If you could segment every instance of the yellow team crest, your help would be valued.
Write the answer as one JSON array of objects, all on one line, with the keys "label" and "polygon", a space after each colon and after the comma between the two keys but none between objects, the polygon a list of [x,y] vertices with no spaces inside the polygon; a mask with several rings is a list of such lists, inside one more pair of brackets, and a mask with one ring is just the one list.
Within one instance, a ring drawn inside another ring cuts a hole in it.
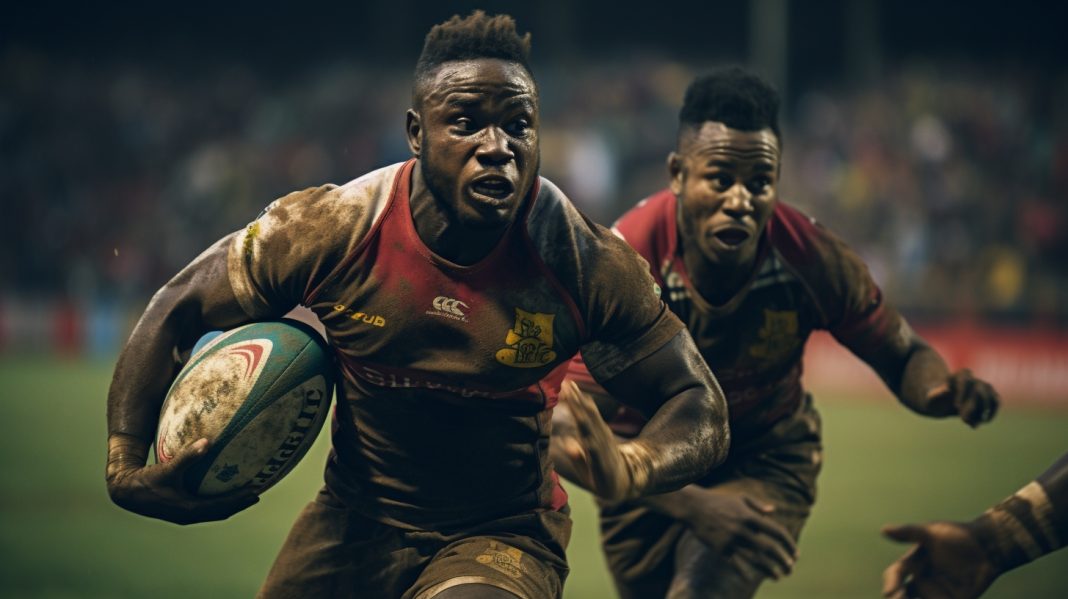
[{"label": "yellow team crest", "polygon": [[507,366],[522,368],[531,368],[543,366],[553,361],[557,354],[552,350],[553,342],[553,333],[552,326],[555,315],[530,312],[515,307],[516,317],[514,327],[507,332],[505,342],[508,347],[499,350],[494,354],[497,361]]},{"label": "yellow team crest", "polygon": [[765,359],[776,359],[784,357],[795,350],[800,342],[798,335],[798,315],[796,311],[778,311],[764,309],[765,322],[763,326],[758,332],[760,341],[749,348],[749,353],[755,357]]}]

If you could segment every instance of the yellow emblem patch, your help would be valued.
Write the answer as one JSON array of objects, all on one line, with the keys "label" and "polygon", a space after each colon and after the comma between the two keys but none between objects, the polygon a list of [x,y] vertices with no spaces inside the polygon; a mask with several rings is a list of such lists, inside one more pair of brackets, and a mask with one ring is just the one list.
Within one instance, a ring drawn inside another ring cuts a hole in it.
[{"label": "yellow emblem patch", "polygon": [[557,354],[552,350],[553,340],[552,326],[555,315],[530,312],[515,307],[516,319],[513,328],[508,331],[505,341],[508,347],[499,350],[494,354],[497,361],[507,366],[521,368],[530,368],[543,366],[553,361]]},{"label": "yellow emblem patch", "polygon": [[481,554],[476,557],[476,562],[489,566],[514,578],[519,578],[522,574],[522,560],[523,552],[517,548],[511,547],[503,544],[499,545],[496,541],[490,541],[490,547]]},{"label": "yellow emblem patch", "polygon": [[765,322],[763,326],[758,332],[760,342],[750,347],[748,352],[755,357],[765,359],[776,359],[784,357],[795,350],[800,343],[798,336],[798,315],[796,311],[778,311],[764,309]]}]

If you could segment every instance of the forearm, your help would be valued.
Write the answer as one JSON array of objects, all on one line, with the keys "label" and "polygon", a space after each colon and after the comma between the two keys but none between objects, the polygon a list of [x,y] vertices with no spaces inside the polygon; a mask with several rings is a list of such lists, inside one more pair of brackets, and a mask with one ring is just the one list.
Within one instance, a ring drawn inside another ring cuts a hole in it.
[{"label": "forearm", "polygon": [[181,364],[178,356],[189,349],[204,332],[213,328],[225,328],[246,319],[230,288],[226,268],[226,238],[203,254],[165,286],[153,297],[119,357],[108,395],[107,420],[109,439],[108,476],[119,466],[144,466],[148,448],[152,443],[159,412],[167,390]]},{"label": "forearm", "polygon": [[899,381],[887,380],[888,384],[902,403],[917,413],[938,417],[954,415],[956,410],[951,403],[932,400],[939,395],[932,393],[945,384],[950,371],[945,362],[937,352],[924,342],[918,340],[904,363]]},{"label": "forearm", "polygon": [[726,458],[729,447],[729,433],[725,400],[717,383],[712,379],[709,386],[694,387],[677,394],[660,407],[635,439],[623,445],[622,449],[637,466],[634,470],[641,479],[634,481],[642,496],[675,490],[701,477]]},{"label": "forearm", "polygon": [[986,512],[968,525],[995,565],[1002,571],[1010,570],[1060,548],[1068,542],[1068,457],[1067,453],[1038,478]]}]

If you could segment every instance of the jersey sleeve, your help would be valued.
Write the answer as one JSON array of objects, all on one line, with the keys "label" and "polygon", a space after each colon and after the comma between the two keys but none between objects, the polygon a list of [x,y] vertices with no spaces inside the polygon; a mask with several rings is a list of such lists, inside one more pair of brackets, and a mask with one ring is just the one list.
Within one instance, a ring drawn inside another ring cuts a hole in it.
[{"label": "jersey sleeve", "polygon": [[660,288],[651,275],[648,263],[621,239],[603,227],[598,227],[596,232],[599,237],[595,251],[584,257],[584,288],[585,314],[589,341],[580,348],[587,368],[597,380],[608,380],[660,348],[685,327],[660,298]]},{"label": "jersey sleeve", "polygon": [[279,316],[304,301],[310,291],[316,287],[340,261],[348,244],[339,223],[352,219],[337,214],[340,204],[332,201],[335,186],[328,185],[291,193],[271,203],[256,219],[234,236],[229,249],[228,262],[229,277],[235,296],[247,314],[253,318],[267,318]]},{"label": "jersey sleeve", "polygon": [[837,236],[818,223],[794,209],[780,205],[773,220],[773,243],[795,271],[799,273],[815,299],[823,316],[823,325],[838,341],[858,354],[864,354],[903,333],[902,327],[907,326],[896,311],[886,302],[881,290],[872,277],[867,266],[856,252]]}]

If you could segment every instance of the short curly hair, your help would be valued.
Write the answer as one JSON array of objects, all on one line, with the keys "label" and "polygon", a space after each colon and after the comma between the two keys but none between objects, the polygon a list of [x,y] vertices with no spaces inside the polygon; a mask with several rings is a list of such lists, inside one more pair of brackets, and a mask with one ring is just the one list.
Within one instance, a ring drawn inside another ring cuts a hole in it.
[{"label": "short curly hair", "polygon": [[448,20],[432,27],[425,39],[424,46],[415,66],[415,94],[420,85],[436,67],[447,62],[486,58],[496,58],[520,64],[533,77],[529,61],[532,36],[529,32],[521,36],[517,33],[515,20],[509,15],[488,16],[483,10],[476,10],[466,17],[455,15]]},{"label": "short curly hair", "polygon": [[699,128],[707,121],[720,122],[731,128],[746,131],[754,131],[770,128],[781,142],[781,134],[778,117],[780,102],[779,94],[770,84],[755,74],[736,66],[718,70],[695,79],[686,90],[683,105],[679,113],[679,132],[694,128]]}]

